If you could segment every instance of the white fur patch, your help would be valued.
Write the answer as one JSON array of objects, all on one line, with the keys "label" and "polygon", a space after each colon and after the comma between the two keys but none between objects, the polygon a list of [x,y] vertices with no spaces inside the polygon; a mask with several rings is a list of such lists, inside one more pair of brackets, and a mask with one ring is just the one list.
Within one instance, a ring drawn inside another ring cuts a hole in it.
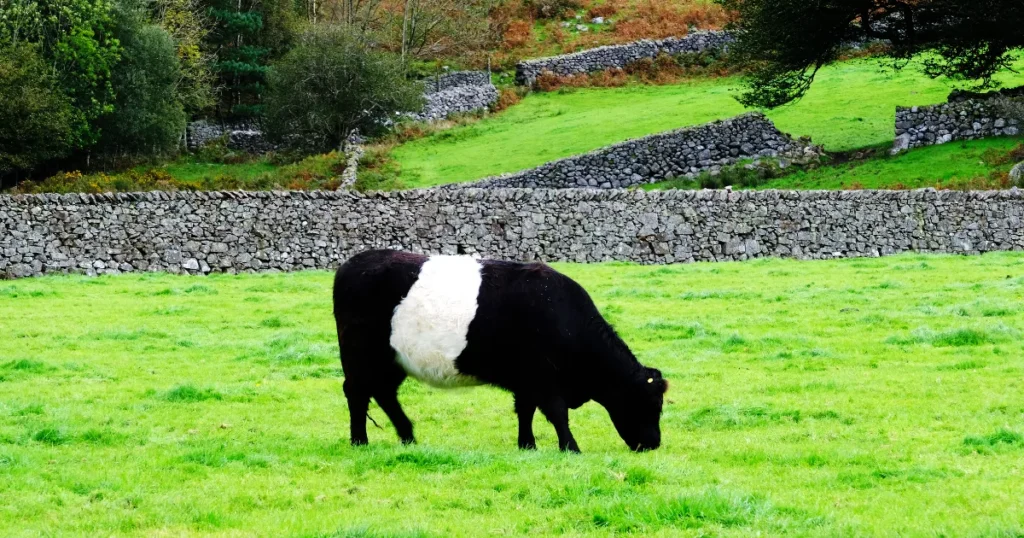
[{"label": "white fur patch", "polygon": [[395,310],[391,322],[390,346],[397,351],[398,360],[407,373],[431,385],[439,387],[454,387],[480,384],[478,379],[458,373],[454,360],[466,349],[469,326],[476,314],[478,295],[482,279],[479,261],[467,256],[432,256],[422,266],[417,280]]}]

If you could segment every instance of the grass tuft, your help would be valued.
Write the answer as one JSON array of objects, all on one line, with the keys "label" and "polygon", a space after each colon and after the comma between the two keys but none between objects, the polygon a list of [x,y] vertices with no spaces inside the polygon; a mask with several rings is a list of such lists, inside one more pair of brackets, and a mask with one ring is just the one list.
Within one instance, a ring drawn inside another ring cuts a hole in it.
[{"label": "grass tuft", "polygon": [[32,439],[37,442],[53,446],[62,445],[70,441],[69,437],[62,429],[54,428],[44,428],[32,435]]},{"label": "grass tuft", "polygon": [[221,400],[224,396],[217,391],[211,388],[198,388],[190,384],[180,385],[164,393],[162,399],[169,402],[187,403],[200,402],[210,400]]},{"label": "grass tuft", "polygon": [[1001,429],[993,433],[985,436],[974,436],[966,437],[963,441],[963,446],[967,452],[985,455],[997,453],[1009,449],[1024,449],[1024,436],[1014,431],[1005,429]]}]

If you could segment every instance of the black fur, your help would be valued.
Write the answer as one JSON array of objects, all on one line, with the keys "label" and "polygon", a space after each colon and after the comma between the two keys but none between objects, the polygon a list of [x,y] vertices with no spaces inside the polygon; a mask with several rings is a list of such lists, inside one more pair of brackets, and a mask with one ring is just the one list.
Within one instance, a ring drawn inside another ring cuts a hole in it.
[{"label": "black fur", "polygon": [[[621,438],[634,450],[650,450],[660,446],[660,416],[667,383],[658,370],[642,366],[599,313],[586,291],[571,279],[542,264],[482,261],[482,282],[478,298],[478,308],[467,335],[468,345],[456,361],[458,371],[512,392],[519,421],[519,448],[536,448],[531,422],[536,408],[555,426],[561,450],[580,451],[569,429],[568,412],[593,399],[606,408]],[[343,388],[350,405],[352,444],[366,444],[366,414],[371,396],[390,418],[403,442],[414,442],[412,425],[397,401],[397,391],[406,376],[389,344],[392,313],[416,280],[426,256],[388,250],[364,252],[353,257],[338,270],[335,280],[334,307],[345,379]]]}]

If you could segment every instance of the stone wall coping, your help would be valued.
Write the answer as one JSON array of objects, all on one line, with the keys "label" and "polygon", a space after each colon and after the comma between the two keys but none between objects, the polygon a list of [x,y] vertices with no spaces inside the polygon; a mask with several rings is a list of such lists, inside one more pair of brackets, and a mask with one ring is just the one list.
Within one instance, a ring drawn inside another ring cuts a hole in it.
[{"label": "stone wall coping", "polygon": [[211,200],[240,201],[258,199],[358,200],[393,199],[408,200],[451,201],[493,199],[527,199],[540,201],[573,199],[582,201],[657,200],[703,201],[708,200],[740,203],[752,200],[782,200],[875,201],[889,199],[896,201],[915,200],[982,200],[996,198],[1006,200],[1024,200],[1024,190],[1015,187],[1007,190],[985,191],[957,191],[928,188],[912,190],[857,190],[845,191],[823,190],[753,190],[749,191],[703,190],[673,190],[645,191],[637,189],[616,189],[582,188],[578,189],[484,188],[470,188],[454,190],[421,189],[362,193],[353,191],[223,191],[177,192],[159,191],[128,193],[108,193],[30,194],[0,195],[0,206],[13,207],[23,206],[102,205],[173,201],[204,201]]},{"label": "stone wall coping", "polygon": [[683,36],[673,37],[669,37],[661,39],[642,39],[631,42],[619,44],[604,45],[567,54],[523,60],[519,65],[528,66],[543,66],[557,60],[571,60],[579,58],[585,58],[595,53],[603,51],[611,51],[635,47],[641,45],[653,45],[660,48],[666,43],[670,43],[688,38],[697,37],[705,35],[716,36],[725,32],[714,30],[698,30],[690,32]]}]

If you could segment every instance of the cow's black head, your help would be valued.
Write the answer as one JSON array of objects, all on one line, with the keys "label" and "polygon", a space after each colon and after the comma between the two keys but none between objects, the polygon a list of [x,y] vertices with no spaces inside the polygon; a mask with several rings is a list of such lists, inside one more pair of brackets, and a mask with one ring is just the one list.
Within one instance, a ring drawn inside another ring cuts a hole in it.
[{"label": "cow's black head", "polygon": [[668,388],[668,383],[662,376],[660,370],[644,367],[641,377],[637,378],[626,390],[621,393],[615,405],[606,406],[614,425],[622,438],[633,451],[643,451],[657,449],[661,443],[660,422],[664,395]]}]

